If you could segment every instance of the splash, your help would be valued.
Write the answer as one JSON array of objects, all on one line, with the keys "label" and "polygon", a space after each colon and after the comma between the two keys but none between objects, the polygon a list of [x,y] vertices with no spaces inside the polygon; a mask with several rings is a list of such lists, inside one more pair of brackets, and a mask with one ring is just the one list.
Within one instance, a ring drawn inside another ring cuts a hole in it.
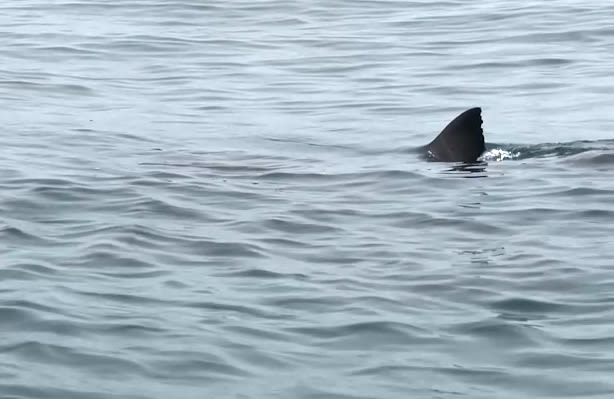
[{"label": "splash", "polygon": [[499,148],[489,150],[480,157],[484,161],[492,161],[497,162],[501,161],[505,159],[512,159],[520,157],[520,152],[509,151]]}]

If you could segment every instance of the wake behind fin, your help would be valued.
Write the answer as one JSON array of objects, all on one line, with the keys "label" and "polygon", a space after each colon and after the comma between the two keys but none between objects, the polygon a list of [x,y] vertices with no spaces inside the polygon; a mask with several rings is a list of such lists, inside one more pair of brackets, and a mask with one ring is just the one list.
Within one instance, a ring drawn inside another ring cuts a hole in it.
[{"label": "wake behind fin", "polygon": [[447,125],[435,139],[425,147],[427,151],[429,158],[436,161],[451,162],[459,162],[474,163],[485,151],[485,144],[482,127],[481,108],[476,107],[467,110],[459,115]]}]

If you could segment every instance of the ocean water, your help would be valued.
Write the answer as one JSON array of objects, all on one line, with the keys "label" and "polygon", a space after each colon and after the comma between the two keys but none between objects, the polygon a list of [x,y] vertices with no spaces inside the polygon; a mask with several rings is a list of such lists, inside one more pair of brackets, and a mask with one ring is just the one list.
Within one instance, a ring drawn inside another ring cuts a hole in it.
[{"label": "ocean water", "polygon": [[[614,4],[604,1],[384,1],[257,1],[135,0],[118,2],[21,0],[0,5],[0,327],[0,398],[124,399],[193,398],[610,398],[614,397],[614,178],[614,78]],[[480,105],[488,150],[479,166],[427,162],[415,149],[429,142],[458,112]]]}]

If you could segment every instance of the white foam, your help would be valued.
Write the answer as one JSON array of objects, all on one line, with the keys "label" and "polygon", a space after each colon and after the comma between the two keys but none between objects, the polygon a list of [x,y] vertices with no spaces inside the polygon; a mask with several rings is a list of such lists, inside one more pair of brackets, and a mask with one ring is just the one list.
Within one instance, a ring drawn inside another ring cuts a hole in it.
[{"label": "white foam", "polygon": [[485,161],[497,161],[495,162],[501,161],[507,158],[511,159],[516,158],[520,155],[520,152],[513,153],[505,150],[499,149],[493,149],[488,151],[481,156],[481,159]]}]

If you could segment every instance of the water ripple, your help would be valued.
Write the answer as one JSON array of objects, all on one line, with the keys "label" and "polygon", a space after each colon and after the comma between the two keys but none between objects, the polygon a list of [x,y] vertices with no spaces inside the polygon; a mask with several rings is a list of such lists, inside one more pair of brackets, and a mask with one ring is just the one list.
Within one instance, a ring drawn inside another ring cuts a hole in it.
[{"label": "water ripple", "polygon": [[[2,156],[0,162],[0,318],[3,322],[0,367],[0,392],[6,398],[166,398],[171,397],[376,398],[611,397],[613,295],[612,260],[612,119],[612,6],[597,1],[464,4],[458,1],[380,1],[288,2],[239,0],[222,4],[151,0],[119,2],[24,0],[0,6],[0,33],[6,38],[0,70]],[[426,162],[420,151],[456,114],[476,104],[482,107],[488,153],[480,163],[465,165]]]}]

